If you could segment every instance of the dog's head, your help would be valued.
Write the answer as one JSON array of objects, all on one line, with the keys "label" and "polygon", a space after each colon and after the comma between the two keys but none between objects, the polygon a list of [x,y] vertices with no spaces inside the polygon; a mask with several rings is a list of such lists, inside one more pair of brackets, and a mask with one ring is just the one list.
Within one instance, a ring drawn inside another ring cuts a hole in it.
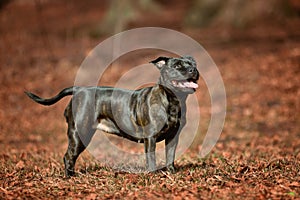
[{"label": "dog's head", "polygon": [[195,92],[195,91],[198,86],[197,82],[199,78],[199,73],[197,69],[195,60],[190,56],[184,56],[179,58],[165,57],[160,57],[150,62],[154,64],[160,71],[161,75],[159,82],[159,84],[163,85],[175,92],[181,92],[190,94]]}]

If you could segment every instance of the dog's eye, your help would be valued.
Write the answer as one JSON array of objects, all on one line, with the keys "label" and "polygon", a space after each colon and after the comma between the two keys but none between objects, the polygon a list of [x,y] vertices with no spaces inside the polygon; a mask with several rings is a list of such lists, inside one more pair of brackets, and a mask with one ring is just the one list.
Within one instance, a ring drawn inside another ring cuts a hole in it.
[{"label": "dog's eye", "polygon": [[183,66],[180,65],[175,65],[175,69],[179,69]]}]

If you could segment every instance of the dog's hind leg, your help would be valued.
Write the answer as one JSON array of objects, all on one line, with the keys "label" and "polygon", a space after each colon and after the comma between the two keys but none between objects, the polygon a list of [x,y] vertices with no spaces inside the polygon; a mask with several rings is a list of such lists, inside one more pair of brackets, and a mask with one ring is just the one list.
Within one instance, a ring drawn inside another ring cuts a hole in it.
[{"label": "dog's hind leg", "polygon": [[[64,156],[64,160],[66,177],[74,176],[75,172],[74,167],[75,169],[75,164],[78,157],[86,148],[90,142],[96,130],[92,127],[92,116],[88,114],[84,116],[83,114],[82,116],[75,118],[73,116],[72,105],[71,102],[67,108],[66,107],[65,115],[68,125],[68,148]],[[79,118],[83,116],[85,120]],[[85,121],[87,123],[81,123]]]},{"label": "dog's hind leg", "polygon": [[78,157],[86,148],[90,142],[95,132],[95,130],[91,128],[87,128],[85,133],[81,135],[77,129],[74,125],[74,123],[70,124],[69,123],[68,132],[68,138],[69,142],[67,151],[66,152],[64,157],[65,171],[67,177],[74,176],[75,172],[74,171],[75,164]]},{"label": "dog's hind leg", "polygon": [[74,176],[75,172],[74,171],[75,164],[78,157],[85,149],[86,147],[81,140],[78,134],[78,131],[73,128],[74,127],[69,127],[68,130],[68,137],[69,143],[68,148],[64,156],[65,172],[65,173],[67,177]]}]

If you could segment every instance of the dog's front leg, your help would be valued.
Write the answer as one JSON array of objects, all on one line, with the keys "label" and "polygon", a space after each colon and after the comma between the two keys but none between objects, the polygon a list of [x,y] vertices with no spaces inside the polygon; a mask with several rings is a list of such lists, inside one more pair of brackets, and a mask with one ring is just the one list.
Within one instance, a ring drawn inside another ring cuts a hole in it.
[{"label": "dog's front leg", "polygon": [[144,141],[144,145],[146,157],[146,166],[148,171],[155,171],[156,169],[156,161],[155,154],[156,144],[156,140],[152,137],[148,138],[145,138]]},{"label": "dog's front leg", "polygon": [[166,138],[165,141],[166,160],[166,164],[167,170],[171,172],[171,173],[175,173],[175,168],[174,164],[176,148],[178,143],[179,136],[178,132],[173,138]]}]

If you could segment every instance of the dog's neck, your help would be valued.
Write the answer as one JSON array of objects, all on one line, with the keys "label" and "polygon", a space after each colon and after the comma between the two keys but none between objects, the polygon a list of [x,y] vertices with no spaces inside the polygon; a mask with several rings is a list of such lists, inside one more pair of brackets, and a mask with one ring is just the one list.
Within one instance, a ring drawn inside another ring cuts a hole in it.
[{"label": "dog's neck", "polygon": [[177,91],[174,91],[174,89],[170,88],[166,85],[163,83],[162,78],[161,76],[158,81],[157,86],[161,86],[165,91],[167,95],[171,97],[172,96],[176,97],[179,101],[184,102],[186,101],[188,94],[188,93],[181,92]]},{"label": "dog's neck", "polygon": [[[173,90],[169,88],[164,85],[158,83],[152,88],[155,90],[163,90],[164,97],[169,101],[167,102],[171,102],[172,103],[168,105],[171,106],[178,106],[179,104],[181,116],[184,118],[186,111],[186,100],[188,95],[187,93],[177,92],[173,92]],[[159,93],[160,95],[162,94],[160,93]],[[157,92],[156,94],[158,94]]]}]

